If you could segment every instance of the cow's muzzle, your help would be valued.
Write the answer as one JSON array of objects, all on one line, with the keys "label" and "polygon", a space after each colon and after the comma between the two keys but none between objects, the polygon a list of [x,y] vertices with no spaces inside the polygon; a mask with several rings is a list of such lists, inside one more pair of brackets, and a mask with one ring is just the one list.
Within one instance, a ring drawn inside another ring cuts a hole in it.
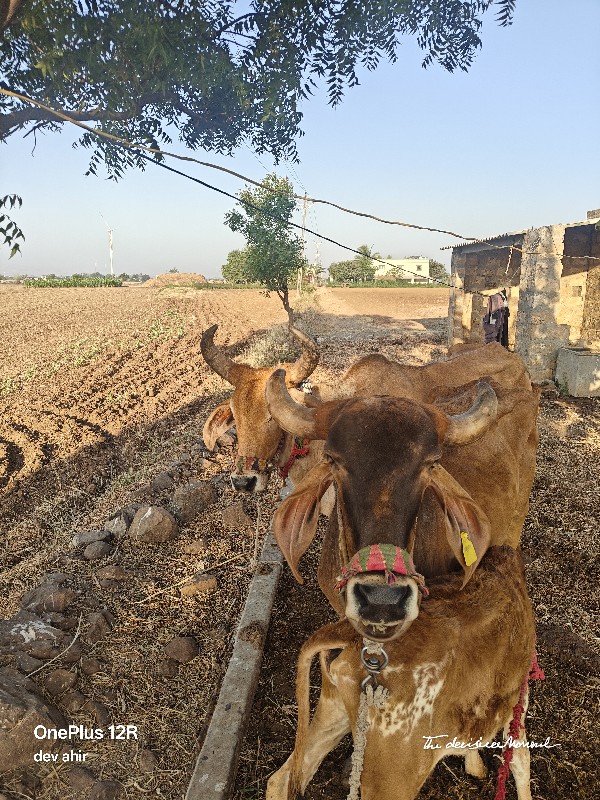
[{"label": "cow's muzzle", "polygon": [[230,477],[232,486],[236,491],[248,493],[259,493],[264,492],[268,485],[270,474],[267,469],[263,469],[256,458],[250,468],[240,465],[232,472]]},{"label": "cow's muzzle", "polygon": [[257,476],[255,475],[250,476],[246,475],[234,475],[231,476],[231,484],[234,489],[241,492],[254,492],[257,482]]},{"label": "cow's muzzle", "polygon": [[388,585],[382,573],[367,573],[350,579],[346,587],[346,617],[361,635],[379,641],[388,641],[396,638],[405,632],[418,615],[420,593],[416,582],[409,576],[400,578],[394,585]]}]

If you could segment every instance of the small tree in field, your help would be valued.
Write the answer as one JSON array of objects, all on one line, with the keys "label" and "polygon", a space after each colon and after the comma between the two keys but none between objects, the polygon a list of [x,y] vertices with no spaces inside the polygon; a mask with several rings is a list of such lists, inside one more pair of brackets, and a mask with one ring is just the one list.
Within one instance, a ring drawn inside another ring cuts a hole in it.
[{"label": "small tree in field", "polygon": [[222,266],[221,271],[224,279],[230,283],[248,283],[250,280],[247,273],[247,249],[241,250],[233,250],[228,253],[226,263]]},{"label": "small tree in field", "polygon": [[351,282],[372,281],[374,278],[376,266],[371,258],[381,258],[379,253],[373,252],[373,248],[366,245],[360,245],[357,249],[360,255],[356,255],[353,259],[340,262],[335,262],[330,265],[329,272],[334,281],[339,282]]},{"label": "small tree in field", "polygon": [[261,187],[253,189],[246,188],[240,192],[239,208],[226,213],[225,221],[232,231],[243,233],[247,243],[246,273],[249,280],[261,283],[267,291],[276,291],[291,321],[293,310],[290,306],[288,283],[296,276],[298,269],[306,265],[301,240],[291,230],[288,224],[291,220],[296,206],[293,187],[289,181],[274,174],[268,174]]},{"label": "small tree in field", "polygon": [[430,260],[429,269],[430,277],[436,280],[445,283],[450,283],[451,277],[449,274],[445,265],[438,261],[434,260]]}]

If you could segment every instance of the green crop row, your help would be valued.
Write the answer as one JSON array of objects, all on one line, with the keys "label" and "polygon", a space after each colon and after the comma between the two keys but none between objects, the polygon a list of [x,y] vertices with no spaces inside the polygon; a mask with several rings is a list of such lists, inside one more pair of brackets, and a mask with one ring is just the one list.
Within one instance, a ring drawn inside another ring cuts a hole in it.
[{"label": "green crop row", "polygon": [[83,277],[73,276],[68,278],[33,278],[27,279],[23,282],[26,287],[41,288],[57,288],[80,287],[90,288],[101,287],[122,287],[122,282],[119,278],[113,277]]}]

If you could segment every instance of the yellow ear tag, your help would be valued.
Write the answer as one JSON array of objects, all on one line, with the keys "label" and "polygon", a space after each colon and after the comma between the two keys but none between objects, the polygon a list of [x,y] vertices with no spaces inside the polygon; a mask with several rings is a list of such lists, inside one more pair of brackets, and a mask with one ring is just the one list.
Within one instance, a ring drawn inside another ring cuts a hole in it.
[{"label": "yellow ear tag", "polygon": [[463,554],[465,562],[467,567],[477,561],[477,555],[473,544],[469,538],[468,533],[461,531],[460,533],[462,545]]}]

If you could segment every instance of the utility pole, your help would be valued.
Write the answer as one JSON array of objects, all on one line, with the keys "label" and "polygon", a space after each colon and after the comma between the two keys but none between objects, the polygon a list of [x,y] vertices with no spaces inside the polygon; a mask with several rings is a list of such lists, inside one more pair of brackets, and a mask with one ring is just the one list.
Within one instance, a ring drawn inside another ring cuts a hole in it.
[{"label": "utility pole", "polygon": [[113,230],[108,224],[102,214],[100,212],[100,215],[104,221],[106,225],[108,233],[109,245],[109,254],[110,272],[111,276],[114,276],[113,261]]},{"label": "utility pole", "polygon": [[[307,193],[305,192],[303,201],[302,232],[302,253],[305,260],[306,255],[305,251],[306,249],[305,238],[305,228],[308,204]],[[298,293],[302,293],[303,277],[303,267],[300,267],[298,271],[297,280],[297,289]]]}]

